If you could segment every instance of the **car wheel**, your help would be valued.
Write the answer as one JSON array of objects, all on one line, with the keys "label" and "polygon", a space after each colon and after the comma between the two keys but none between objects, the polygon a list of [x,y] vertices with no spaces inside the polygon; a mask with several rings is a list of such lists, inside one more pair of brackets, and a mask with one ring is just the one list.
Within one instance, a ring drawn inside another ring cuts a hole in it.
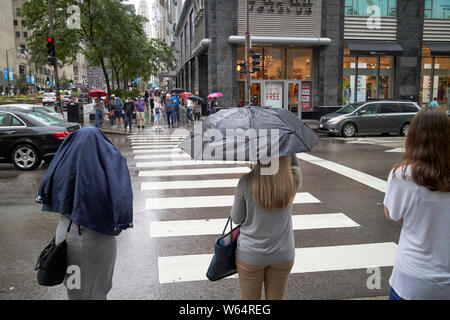
[{"label": "car wheel", "polygon": [[343,126],[342,131],[342,135],[345,137],[354,137],[356,134],[357,130],[355,125],[351,123],[347,123]]},{"label": "car wheel", "polygon": [[18,145],[14,150],[12,154],[12,162],[17,169],[25,171],[33,170],[39,166],[41,162],[41,158],[39,154],[35,148],[30,145]]},{"label": "car wheel", "polygon": [[402,136],[406,136],[408,132],[409,128],[409,125],[411,124],[407,123],[403,125],[400,131],[400,133]]}]

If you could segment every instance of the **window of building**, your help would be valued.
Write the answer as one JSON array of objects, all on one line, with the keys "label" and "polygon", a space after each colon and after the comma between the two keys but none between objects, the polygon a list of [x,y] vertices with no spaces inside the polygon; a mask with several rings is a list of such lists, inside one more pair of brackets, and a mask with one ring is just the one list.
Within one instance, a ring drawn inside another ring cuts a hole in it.
[{"label": "window of building", "polygon": [[425,8],[424,17],[427,18],[448,19],[450,18],[450,0],[425,0]]},{"label": "window of building", "polygon": [[16,32],[16,38],[20,38],[20,32]]},{"label": "window of building", "polygon": [[264,79],[277,80],[281,79],[285,79],[285,63],[286,61],[285,48],[280,48],[268,47],[264,49],[264,76],[263,74]]},{"label": "window of building", "polygon": [[194,12],[195,11],[191,10],[190,15],[190,40],[192,43],[195,39],[195,19]]},{"label": "window of building", "polygon": [[26,32],[24,32],[24,38],[27,38],[28,37],[28,33]]},{"label": "window of building", "polygon": [[21,23],[23,27],[25,24],[25,20],[22,20]]},{"label": "window of building", "polygon": [[345,0],[345,15],[368,16],[373,15],[388,16],[395,17],[397,13],[397,0]]},{"label": "window of building", "polygon": [[14,26],[17,26],[18,25],[18,21],[16,20],[14,20]]},{"label": "window of building", "polygon": [[392,97],[393,65],[393,56],[350,56],[347,44],[344,48],[343,73],[343,105],[356,102],[362,102],[375,99],[388,99]]},{"label": "window of building", "polygon": [[188,34],[188,24],[186,23],[184,27],[185,41],[185,50],[186,58],[189,59],[190,53],[189,55],[190,50]]},{"label": "window of building", "polygon": [[450,57],[440,56],[431,56],[431,51],[427,46],[423,45],[422,52],[421,86],[420,99],[421,106],[427,106],[432,99],[437,98],[439,105],[444,109],[450,99]]},{"label": "window of building", "polygon": [[311,81],[311,48],[286,48],[286,79],[291,80],[302,80]]},{"label": "window of building", "polygon": [[180,37],[181,49],[180,53],[181,57],[181,60],[183,63],[184,59],[184,35],[182,32]]}]

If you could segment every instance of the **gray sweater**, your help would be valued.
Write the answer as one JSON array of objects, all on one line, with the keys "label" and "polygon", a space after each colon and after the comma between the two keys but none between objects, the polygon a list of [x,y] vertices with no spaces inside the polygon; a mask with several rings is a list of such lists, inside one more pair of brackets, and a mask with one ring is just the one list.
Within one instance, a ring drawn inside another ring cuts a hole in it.
[{"label": "gray sweater", "polygon": [[[267,265],[285,263],[294,260],[295,254],[295,246],[291,215],[292,203],[284,209],[275,211],[261,208],[258,204],[254,202],[253,196],[251,175],[247,174],[240,178],[238,185],[236,189],[234,203],[230,214],[233,222],[241,225],[236,252],[236,257],[241,261],[250,265]],[[293,154],[292,159],[292,171],[296,188],[298,191],[301,179],[299,164],[297,157]]]}]

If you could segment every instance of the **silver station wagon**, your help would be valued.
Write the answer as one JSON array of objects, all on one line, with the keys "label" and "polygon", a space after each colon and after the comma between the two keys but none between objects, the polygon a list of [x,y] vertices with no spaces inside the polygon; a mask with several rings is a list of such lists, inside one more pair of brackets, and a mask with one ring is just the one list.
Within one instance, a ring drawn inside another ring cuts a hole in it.
[{"label": "silver station wagon", "polygon": [[351,137],[363,133],[367,134],[376,133],[396,133],[402,135],[406,135],[411,121],[420,108],[415,102],[399,100],[382,100],[378,101],[371,101],[367,102],[350,104],[332,113],[325,115],[320,119],[318,131],[328,133],[331,135],[341,135],[345,137]]}]

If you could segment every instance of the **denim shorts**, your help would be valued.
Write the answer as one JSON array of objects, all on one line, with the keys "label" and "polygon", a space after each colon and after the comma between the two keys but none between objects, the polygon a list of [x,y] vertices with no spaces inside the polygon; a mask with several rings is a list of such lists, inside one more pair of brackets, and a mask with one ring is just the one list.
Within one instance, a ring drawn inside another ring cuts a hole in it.
[{"label": "denim shorts", "polygon": [[115,110],[114,115],[116,118],[122,118],[123,116],[123,114],[122,110]]},{"label": "denim shorts", "polygon": [[155,113],[155,120],[154,121],[159,123],[160,122],[161,114],[162,113]]},{"label": "denim shorts", "polygon": [[399,296],[392,287],[390,287],[389,296],[389,300],[405,300]]}]

